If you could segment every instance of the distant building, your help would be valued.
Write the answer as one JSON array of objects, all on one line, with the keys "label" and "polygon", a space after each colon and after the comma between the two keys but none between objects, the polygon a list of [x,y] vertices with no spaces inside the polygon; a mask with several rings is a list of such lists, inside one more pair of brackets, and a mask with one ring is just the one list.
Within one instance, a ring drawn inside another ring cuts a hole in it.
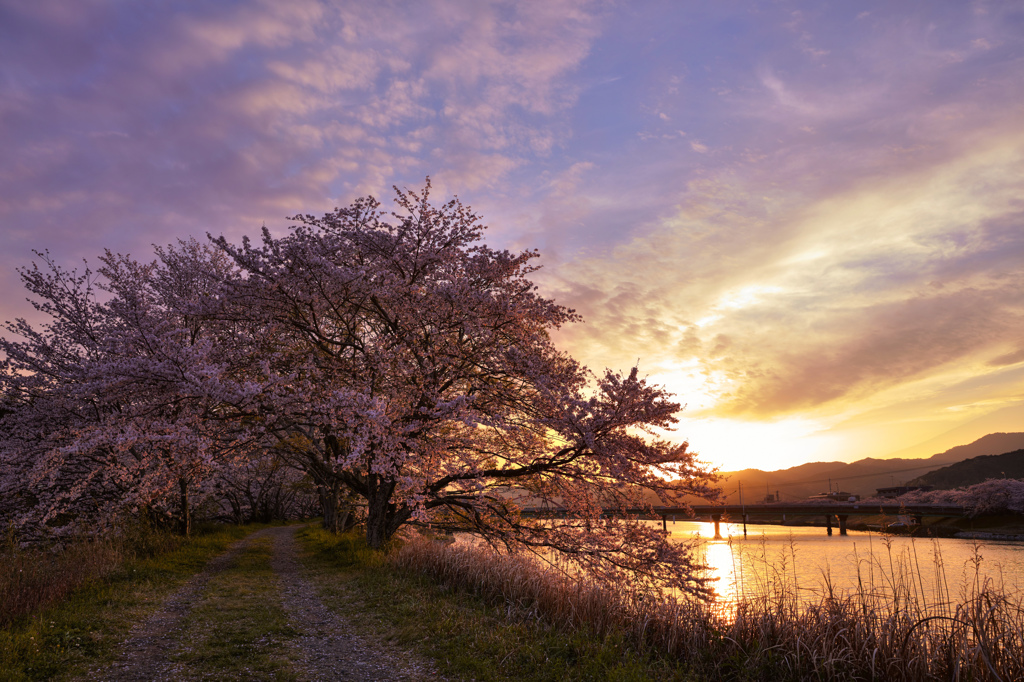
[{"label": "distant building", "polygon": [[841,491],[835,491],[831,492],[825,492],[813,495],[808,499],[815,500],[828,500],[840,502],[859,501],[860,499],[860,495]]},{"label": "distant building", "polygon": [[895,486],[880,488],[877,489],[876,496],[880,498],[896,498],[904,494],[915,491],[920,491],[925,492],[933,490],[934,486],[928,485],[922,486]]}]

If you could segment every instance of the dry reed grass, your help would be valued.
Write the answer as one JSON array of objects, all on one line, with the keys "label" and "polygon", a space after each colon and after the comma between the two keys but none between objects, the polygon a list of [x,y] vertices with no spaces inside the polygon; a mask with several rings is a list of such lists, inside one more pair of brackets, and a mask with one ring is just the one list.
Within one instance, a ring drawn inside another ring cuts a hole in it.
[{"label": "dry reed grass", "polygon": [[136,525],[128,528],[118,535],[95,538],[81,537],[61,545],[44,548],[20,548],[10,540],[0,551],[0,627],[6,627],[18,619],[35,613],[66,598],[74,589],[89,580],[99,578],[116,570],[127,560],[151,556],[172,549],[180,540],[167,532]]},{"label": "dry reed grass", "polygon": [[[913,571],[916,556],[905,562],[888,547],[891,572],[874,571],[883,559],[865,559],[865,572],[854,591],[838,591],[826,573],[816,599],[800,598],[796,578],[775,563],[775,575],[765,579],[753,596],[743,595],[723,605],[691,599],[646,596],[626,590],[610,590],[586,579],[555,571],[530,557],[501,555],[484,548],[419,540],[406,544],[388,558],[395,567],[427,575],[446,586],[466,590],[503,609],[514,619],[540,619],[567,630],[585,629],[598,636],[625,632],[640,648],[677,661],[694,674],[711,679],[838,680],[1024,680],[1024,605],[1020,597],[981,577],[979,570],[953,599],[946,584],[939,584],[929,600],[920,569]],[[934,560],[941,569],[937,544]]]}]

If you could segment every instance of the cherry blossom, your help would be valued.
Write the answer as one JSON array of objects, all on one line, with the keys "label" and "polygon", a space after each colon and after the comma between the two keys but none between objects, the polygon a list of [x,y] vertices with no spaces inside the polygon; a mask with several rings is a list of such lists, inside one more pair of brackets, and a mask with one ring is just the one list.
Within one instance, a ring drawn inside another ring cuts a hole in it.
[{"label": "cherry blossom", "polygon": [[[107,252],[97,272],[68,273],[46,259],[21,274],[47,324],[37,329],[22,320],[9,324],[1,376],[4,408],[0,436],[4,509],[25,530],[111,523],[121,515],[144,510],[177,516],[187,532],[191,509],[218,504],[240,515],[245,497],[290,466],[292,484],[315,486],[326,526],[338,530],[360,519],[371,547],[383,547],[404,526],[473,534],[503,551],[532,551],[564,567],[636,589],[676,588],[707,594],[690,543],[673,542],[660,528],[637,518],[657,503],[684,507],[686,495],[717,497],[716,478],[687,447],[658,436],[675,424],[680,405],[661,388],[648,383],[637,371],[592,373],[552,344],[551,332],[581,318],[540,293],[530,277],[536,270],[537,251],[510,252],[486,247],[479,217],[455,199],[437,207],[429,201],[429,181],[422,192],[398,191],[391,214],[370,197],[321,217],[296,216],[290,232],[279,237],[264,229],[259,244],[217,238],[205,245],[191,240],[157,250],[151,263]],[[561,509],[558,519],[523,513],[547,506]]]},{"label": "cherry blossom", "polygon": [[[243,274],[225,288],[221,318],[250,320],[266,329],[271,343],[251,359],[261,380],[274,384],[259,411],[267,433],[332,497],[346,491],[365,503],[367,537],[372,547],[382,546],[405,524],[474,533],[501,548],[554,551],[597,575],[697,589],[688,545],[669,542],[660,530],[635,519],[636,511],[650,508],[652,492],[664,504],[681,504],[684,494],[716,496],[712,477],[686,447],[655,439],[654,431],[671,427],[680,408],[662,389],[648,385],[635,368],[625,375],[609,371],[597,378],[551,344],[550,331],[579,320],[575,313],[540,295],[530,279],[538,253],[495,251],[482,244],[480,219],[455,199],[437,208],[428,201],[429,183],[422,193],[396,191],[398,211],[386,215],[374,199],[366,199],[322,217],[296,216],[297,225],[283,238],[264,230],[261,245],[215,240]],[[533,505],[555,500],[568,514],[557,522],[523,517],[519,501],[525,492]]]}]

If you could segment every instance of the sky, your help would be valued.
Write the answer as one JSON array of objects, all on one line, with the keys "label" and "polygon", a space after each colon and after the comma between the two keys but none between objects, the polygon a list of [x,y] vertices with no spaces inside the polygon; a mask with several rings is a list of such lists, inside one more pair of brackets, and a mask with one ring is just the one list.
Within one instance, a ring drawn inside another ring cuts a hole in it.
[{"label": "sky", "polygon": [[369,194],[389,202],[393,185],[417,190],[429,175],[438,201],[456,195],[484,217],[490,247],[541,250],[540,291],[581,313],[586,322],[558,331],[556,343],[596,371],[633,367],[686,404],[672,438],[686,441],[704,460],[724,469],[778,469],[809,461],[929,455],[995,431],[1024,431],[1024,2],[729,2],[641,2],[422,0],[417,2],[0,0],[0,319],[33,318],[16,273],[44,250],[70,268],[109,249],[149,259],[153,246],[192,236],[285,234],[292,214],[326,212]]}]

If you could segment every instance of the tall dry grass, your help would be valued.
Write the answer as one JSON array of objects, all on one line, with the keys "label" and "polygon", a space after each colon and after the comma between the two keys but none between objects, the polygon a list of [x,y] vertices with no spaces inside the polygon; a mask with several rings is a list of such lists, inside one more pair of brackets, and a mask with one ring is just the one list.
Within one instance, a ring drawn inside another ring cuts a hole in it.
[{"label": "tall dry grass", "polygon": [[[679,661],[696,675],[710,679],[841,680],[1024,680],[1024,605],[1020,597],[983,578],[980,571],[953,596],[945,584],[932,591],[925,590],[921,570],[913,571],[913,561],[893,556],[865,559],[863,575],[855,590],[837,590],[826,574],[815,598],[809,599],[784,566],[748,594],[739,595],[724,605],[689,599],[647,596],[626,590],[610,590],[587,580],[556,571],[529,557],[500,555],[485,548],[420,540],[408,543],[388,558],[399,569],[422,573],[447,586],[472,592],[517,619],[542,619],[566,630],[585,629],[598,637],[623,632],[642,648]],[[892,571],[880,570],[887,558]]]},{"label": "tall dry grass", "polygon": [[102,577],[116,570],[128,560],[152,556],[173,549],[180,541],[178,537],[166,531],[154,529],[140,523],[125,526],[117,535],[91,538],[83,536],[62,544],[44,548],[21,548],[9,539],[0,550],[0,627],[5,627],[19,619],[37,612],[66,598],[73,590],[89,580]]}]

